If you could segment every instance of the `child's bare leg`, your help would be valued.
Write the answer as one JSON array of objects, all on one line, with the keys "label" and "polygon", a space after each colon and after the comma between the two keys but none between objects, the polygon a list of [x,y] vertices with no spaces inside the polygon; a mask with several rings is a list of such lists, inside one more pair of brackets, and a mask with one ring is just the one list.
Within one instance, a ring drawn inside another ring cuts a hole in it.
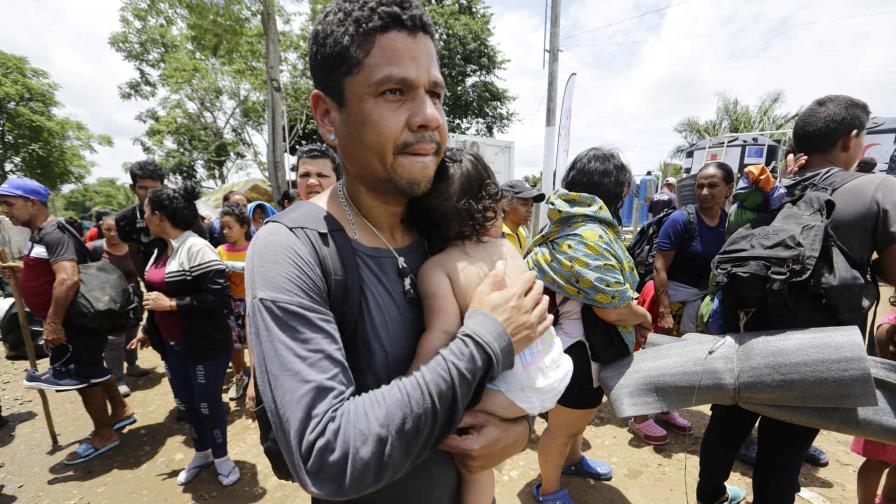
[{"label": "child's bare leg", "polygon": [[890,465],[885,478],[883,487],[880,493],[881,497],[884,502],[896,502],[896,470],[894,470],[895,465]]},{"label": "child's bare leg", "polygon": [[[493,469],[471,473],[459,468],[461,480],[461,495],[463,504],[491,504],[494,498],[495,482]],[[474,410],[490,414],[503,419],[512,419],[524,416],[528,414],[501,392],[487,387],[483,393],[483,397]]]},{"label": "child's bare leg", "polygon": [[858,504],[874,504],[878,488],[884,471],[891,466],[886,462],[870,459],[866,459],[861,465],[857,474],[857,490]]},{"label": "child's bare leg", "polygon": [[492,504],[495,491],[495,480],[493,470],[488,470],[472,473],[459,469],[461,480],[461,488],[462,504]]},{"label": "child's bare leg", "polygon": [[528,413],[521,408],[500,391],[486,387],[481,400],[476,406],[474,410],[490,414],[506,420],[527,416]]}]

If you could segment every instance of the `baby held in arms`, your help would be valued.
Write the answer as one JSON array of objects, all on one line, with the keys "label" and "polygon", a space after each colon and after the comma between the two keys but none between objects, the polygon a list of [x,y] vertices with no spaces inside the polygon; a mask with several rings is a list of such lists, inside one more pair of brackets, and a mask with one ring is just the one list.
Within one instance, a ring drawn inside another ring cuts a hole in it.
[{"label": "baby held in arms", "polygon": [[[527,272],[526,264],[514,246],[502,238],[502,195],[492,170],[478,154],[450,149],[436,172],[432,187],[428,193],[412,201],[408,209],[408,215],[435,254],[424,263],[419,272],[418,285],[424,313],[425,331],[418,345],[411,371],[426,363],[456,336],[475,290],[500,261],[505,264],[507,278],[516,278]],[[572,363],[552,327],[516,356],[513,368],[503,373],[487,386],[480,401],[474,409],[506,419],[538,414],[552,409],[569,382],[572,371]],[[463,504],[491,504],[494,493],[494,476],[491,470],[472,473],[461,471]]]}]

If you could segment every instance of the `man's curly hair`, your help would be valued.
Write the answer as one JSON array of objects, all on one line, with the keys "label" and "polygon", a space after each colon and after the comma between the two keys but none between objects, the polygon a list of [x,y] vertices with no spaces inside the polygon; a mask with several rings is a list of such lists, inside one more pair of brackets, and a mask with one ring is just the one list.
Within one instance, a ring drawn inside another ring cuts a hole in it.
[{"label": "man's curly hair", "polygon": [[410,201],[407,210],[408,219],[426,241],[432,253],[443,251],[452,242],[469,240],[482,241],[501,215],[502,202],[505,198],[490,167],[479,154],[457,149],[449,149],[443,157],[435,173],[432,186],[427,193]]},{"label": "man's curly hair", "polygon": [[412,35],[423,34],[436,41],[435,29],[422,6],[416,0],[335,0],[324,8],[312,31],[309,46],[309,68],[315,88],[323,92],[341,107],[345,102],[344,79],[356,73],[373,48],[377,36],[393,31],[401,31]]}]

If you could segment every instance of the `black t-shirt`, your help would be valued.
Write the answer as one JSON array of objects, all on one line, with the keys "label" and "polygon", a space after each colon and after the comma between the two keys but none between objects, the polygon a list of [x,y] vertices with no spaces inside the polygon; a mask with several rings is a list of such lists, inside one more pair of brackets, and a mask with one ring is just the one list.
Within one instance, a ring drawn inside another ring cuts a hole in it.
[{"label": "black t-shirt", "polygon": [[141,278],[152,256],[159,247],[164,245],[164,241],[160,239],[152,237],[143,217],[143,211],[139,202],[122,210],[116,216],[115,221],[118,234],[121,240],[126,243],[137,243],[139,252],[139,270]]},{"label": "black t-shirt", "polygon": [[654,195],[648,207],[648,213],[652,216],[657,216],[669,209],[675,209],[677,204],[676,194],[663,190]]},{"label": "black t-shirt", "polygon": [[[156,250],[167,245],[164,240],[152,237],[144,219],[142,205],[138,203],[121,210],[117,215],[115,219],[117,232],[121,240],[126,243],[137,243],[139,251],[139,272],[141,279],[151,259]],[[200,215],[190,230],[206,240],[208,235]]]}]

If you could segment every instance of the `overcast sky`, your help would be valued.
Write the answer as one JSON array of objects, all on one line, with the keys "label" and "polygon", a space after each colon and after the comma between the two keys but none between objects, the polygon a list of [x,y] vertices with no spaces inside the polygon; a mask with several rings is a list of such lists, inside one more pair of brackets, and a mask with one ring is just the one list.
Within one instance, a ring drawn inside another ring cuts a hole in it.
[{"label": "overcast sky", "polygon": [[[571,155],[594,144],[619,148],[636,174],[655,167],[678,142],[672,126],[687,115],[710,116],[714,111],[717,93],[723,91],[751,103],[773,88],[786,92],[788,109],[795,109],[822,95],[836,93],[850,94],[867,101],[875,115],[896,117],[896,29],[896,0],[749,0],[563,0],[561,30],[560,95],[568,74],[578,72],[572,123]],[[96,164],[93,176],[125,177],[120,165],[143,157],[131,140],[144,130],[134,117],[143,105],[119,100],[116,86],[131,76],[132,68],[107,46],[107,38],[118,26],[117,0],[29,0],[4,3],[0,29],[0,49],[29,58],[32,64],[47,70],[61,87],[60,96],[68,114],[86,123],[93,131],[113,136],[115,147],[101,149],[91,157]],[[494,13],[495,41],[509,61],[503,80],[516,97],[517,122],[501,137],[515,142],[517,176],[540,171],[543,145],[547,71],[542,68],[544,0],[490,0]]]}]

